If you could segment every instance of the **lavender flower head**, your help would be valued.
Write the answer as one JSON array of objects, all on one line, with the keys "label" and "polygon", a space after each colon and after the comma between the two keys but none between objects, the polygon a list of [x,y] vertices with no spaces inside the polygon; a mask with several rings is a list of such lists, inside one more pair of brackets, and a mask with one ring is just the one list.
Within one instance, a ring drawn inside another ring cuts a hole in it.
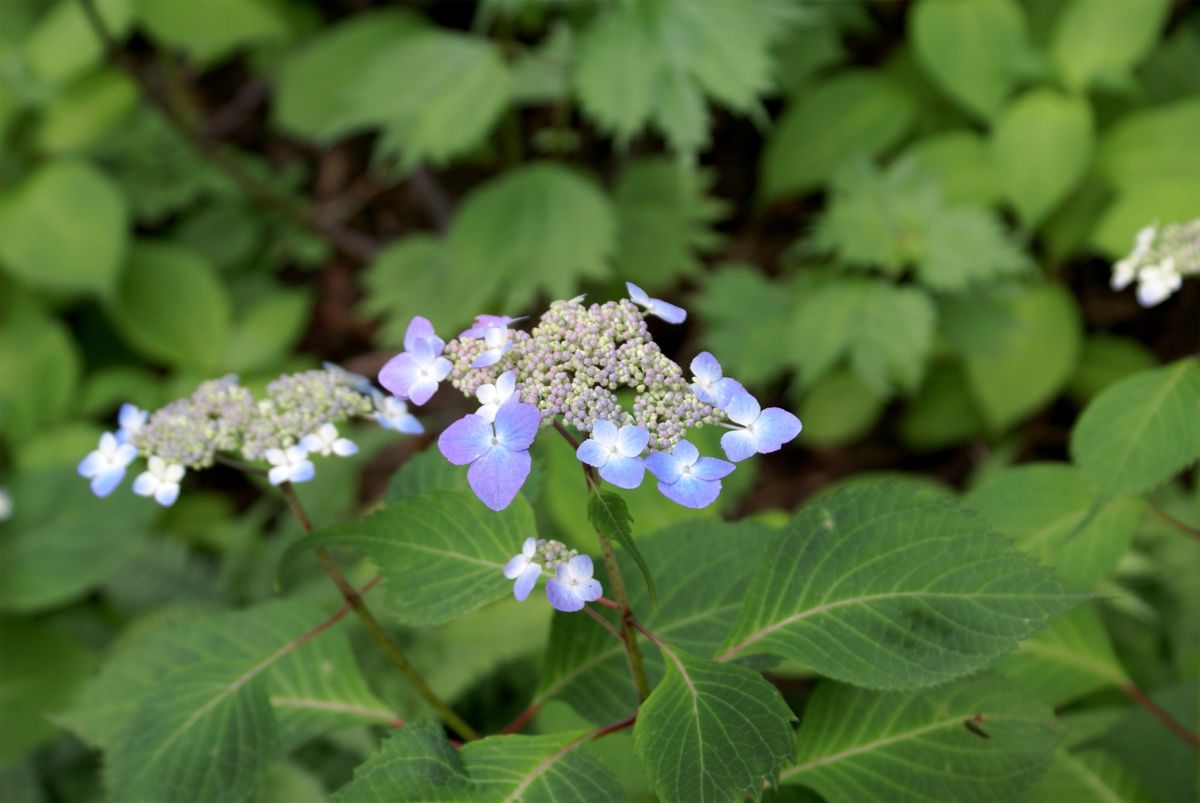
[{"label": "lavender flower head", "polygon": [[551,575],[546,585],[547,599],[555,609],[564,612],[573,612],[581,610],[587,602],[595,601],[602,596],[602,585],[593,578],[593,567],[591,558],[576,551],[555,540],[537,539],[530,537],[524,541],[521,553],[510,559],[503,569],[504,576],[514,581],[514,596],[519,602],[526,599],[543,573]]}]

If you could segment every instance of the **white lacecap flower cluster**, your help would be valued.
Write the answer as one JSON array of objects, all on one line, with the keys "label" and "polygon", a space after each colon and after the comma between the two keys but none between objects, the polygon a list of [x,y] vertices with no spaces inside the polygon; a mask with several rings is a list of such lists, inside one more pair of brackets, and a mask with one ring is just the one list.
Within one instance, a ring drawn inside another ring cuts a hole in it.
[{"label": "white lacecap flower cluster", "polygon": [[514,581],[514,597],[519,601],[525,601],[540,577],[547,576],[546,591],[548,601],[555,609],[564,612],[580,611],[586,603],[598,600],[602,595],[601,583],[593,578],[593,565],[590,557],[583,555],[557,541],[529,537],[524,541],[521,553],[510,559],[503,569],[504,576]]},{"label": "white lacecap flower cluster", "polygon": [[1137,233],[1133,250],[1128,256],[1114,264],[1111,285],[1114,290],[1122,290],[1136,282],[1137,301],[1144,307],[1151,307],[1163,302],[1180,288],[1184,277],[1200,274],[1200,219],[1185,223],[1172,223],[1160,228],[1158,224],[1147,225]]},{"label": "white lacecap flower cluster", "polygon": [[166,506],[175,504],[185,473],[211,467],[222,454],[254,462],[265,461],[271,484],[307,482],[315,475],[313,455],[348,457],[358,452],[358,446],[338,433],[337,424],[354,419],[372,419],[385,429],[416,434],[424,431],[403,401],[387,396],[374,388],[368,379],[328,364],[322,369],[281,376],[268,385],[265,398],[257,399],[232,376],[202,383],[191,396],[173,402],[151,414],[130,404],[122,405],[118,415],[118,430],[102,434],[97,448],[78,464],[78,474],[90,480],[92,491],[102,497],[110,495],[122,482],[129,466],[139,457],[146,458],[146,468],[134,480],[133,491]]}]

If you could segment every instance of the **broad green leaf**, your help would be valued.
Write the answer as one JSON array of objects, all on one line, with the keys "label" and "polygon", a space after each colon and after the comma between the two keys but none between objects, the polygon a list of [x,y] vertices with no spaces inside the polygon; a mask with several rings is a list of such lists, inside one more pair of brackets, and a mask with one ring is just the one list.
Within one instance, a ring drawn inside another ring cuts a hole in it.
[{"label": "broad green leaf", "polygon": [[622,172],[614,190],[613,201],[617,224],[617,248],[613,261],[617,274],[652,291],[670,284],[678,278],[696,274],[701,266],[699,256],[715,250],[723,239],[711,226],[727,212],[724,202],[708,195],[713,179],[712,174],[657,157],[634,162]]},{"label": "broad green leaf", "polygon": [[129,724],[107,753],[106,780],[113,803],[190,798],[218,803],[244,800],[257,786],[277,747],[275,728],[263,678],[239,663],[208,662],[178,670],[142,699]]},{"label": "broad green leaf", "polygon": [[1012,679],[1017,687],[1050,705],[1058,707],[1105,687],[1126,685],[1129,680],[1116,655],[1096,609],[1090,604],[1086,603],[1052,619],[1046,629],[1020,644],[1017,651],[1002,658],[995,668]]},{"label": "broad green leaf", "polygon": [[834,493],[801,509],[787,526],[761,566],[719,658],[726,659],[765,653],[792,659],[834,679],[873,688],[910,689],[942,682],[980,669],[1044,626],[1048,617],[1073,605],[1078,599],[1064,590],[1051,572],[987,529],[976,515],[954,504],[904,487],[885,483]]},{"label": "broad green leaf", "polygon": [[844,360],[861,380],[882,396],[894,388],[912,391],[919,384],[932,343],[936,312],[928,296],[920,290],[892,285],[866,278],[836,278],[806,291],[802,287],[793,310],[789,334],[791,362],[798,370],[800,380],[805,386],[815,382]]},{"label": "broad green leaf", "polygon": [[852,371],[841,369],[827,375],[813,385],[804,398],[798,412],[803,425],[800,441],[822,447],[835,446],[855,440],[866,434],[877,423],[883,412],[885,401],[873,388],[860,380]]},{"label": "broad green leaf", "polygon": [[[1164,727],[1155,714],[1142,706],[1127,709],[1125,716],[1099,741],[1099,746],[1108,749],[1137,774],[1145,787],[1160,801],[1189,800],[1194,794],[1197,775],[1196,749]],[[1156,705],[1193,733],[1200,732],[1200,688],[1192,675],[1150,695]]]},{"label": "broad green leaf", "polygon": [[1155,487],[1200,458],[1200,362],[1186,358],[1170,365],[1133,375],[1109,387],[1087,406],[1076,422],[1071,434],[1070,449],[1072,458],[1089,480],[1110,496],[1139,493]]},{"label": "broad green leaf", "polygon": [[1104,211],[1091,234],[1091,244],[1104,254],[1116,260],[1130,253],[1134,245],[1136,232],[1150,222],[1184,222],[1200,217],[1200,183],[1193,181],[1190,175],[1177,175],[1173,177],[1154,178],[1139,183],[1123,192]]},{"label": "broad green leaf", "polygon": [[[120,569],[141,548],[149,524],[156,511],[154,503],[123,490],[106,499],[97,499],[91,492],[86,481],[70,469],[58,468],[17,474],[12,489],[18,502],[9,533],[0,543],[0,609],[8,611],[35,611],[61,605],[85,595]],[[129,472],[141,471],[136,465]]]},{"label": "broad green leaf", "polygon": [[911,162],[918,172],[933,176],[948,203],[991,204],[1000,197],[1000,179],[991,161],[992,157],[987,142],[980,135],[968,130],[952,130],[919,140],[906,151],[900,160]]},{"label": "broad green leaf", "polygon": [[223,361],[230,328],[230,302],[225,288],[210,264],[180,246],[144,241],[134,245],[110,313],[114,323],[131,345],[152,358],[185,367],[211,371]]},{"label": "broad green leaf", "polygon": [[[398,156],[405,169],[427,161],[439,164],[482,143],[509,100],[510,73],[496,46],[484,38],[440,31],[420,31],[404,35],[372,59],[365,73],[344,90],[351,104],[347,124],[373,124],[383,126],[378,146],[387,156]],[[397,76],[404,76],[403,91],[397,91]]]},{"label": "broad green leaf", "polygon": [[460,468],[450,463],[436,449],[428,449],[414,454],[402,465],[393,476],[388,486],[387,501],[393,502],[438,491],[470,491],[466,475]]},{"label": "broad green leaf", "polygon": [[873,156],[886,150],[903,138],[916,118],[916,105],[904,87],[878,73],[848,72],[827,80],[787,109],[770,136],[760,167],[761,192],[767,199],[811,191],[830,178],[846,162],[865,156]]},{"label": "broad green leaf", "polygon": [[992,158],[999,175],[1004,196],[1027,227],[1037,228],[1083,178],[1091,160],[1094,137],[1092,113],[1086,99],[1061,94],[1051,89],[1036,89],[1023,94],[1006,107],[998,118],[992,133]]},{"label": "broad green leaf", "polygon": [[93,659],[89,653],[51,622],[0,617],[0,643],[6,646],[0,650],[0,707],[3,711],[4,728],[0,730],[0,766],[6,767],[20,758],[26,751],[53,736],[59,730],[50,718],[69,703],[86,677]]},{"label": "broad green leaf", "polygon": [[235,372],[244,373],[270,370],[280,365],[291,352],[303,334],[308,324],[313,303],[310,293],[302,289],[292,289],[272,283],[266,287],[263,293],[242,312],[232,327],[228,341],[227,355],[222,362],[223,367]]},{"label": "broad green leaf", "polygon": [[89,75],[54,98],[36,130],[35,138],[39,148],[50,153],[78,152],[89,148],[111,131],[128,116],[138,101],[137,87],[128,76],[114,68]]},{"label": "broad green leaf", "polygon": [[1089,591],[1110,573],[1130,546],[1140,513],[1140,505],[1128,498],[1109,501],[1098,500],[1095,489],[1089,486],[1078,469],[1066,463],[1037,463],[999,470],[964,496],[963,504],[980,512],[994,530],[1010,538],[1040,561],[1052,567],[1067,585],[1081,591]]},{"label": "broad green leaf", "polygon": [[201,62],[215,61],[228,55],[234,50],[245,46],[279,42],[288,38],[288,28],[276,5],[256,0],[205,0],[199,3],[182,3],[171,0],[132,0],[138,21],[157,40],[180,48]]},{"label": "broad green leaf", "polygon": [[352,15],[345,21],[329,29],[290,56],[280,70],[273,98],[272,115],[276,125],[288,132],[323,142],[331,142],[350,132],[356,123],[350,88],[369,71],[374,60],[422,27],[420,18],[401,9],[382,9]]},{"label": "broad green leaf", "polygon": [[917,56],[925,70],[940,87],[974,114],[987,120],[993,117],[1021,78],[1020,61],[1029,47],[1022,8],[1015,0],[921,0],[909,14],[909,31]]},{"label": "broad green leaf", "polygon": [[[657,608],[652,607],[642,584],[629,584],[630,604],[639,621],[658,636],[698,656],[712,656],[732,622],[772,531],[759,524],[710,521],[679,524],[640,540],[648,564],[663,576]],[[629,715],[638,705],[623,648],[599,624],[586,617],[556,616],[553,620],[540,683],[534,702],[540,704],[556,697],[564,700],[583,716],[597,724],[611,723]],[[661,656],[647,640],[639,640],[651,683],[656,685],[663,672]],[[632,559],[626,554],[618,555],[626,576],[636,570]],[[681,556],[686,556],[686,568],[680,568]]]},{"label": "broad green leaf", "polygon": [[292,761],[279,761],[268,770],[252,799],[252,803],[328,803],[329,798],[321,778],[313,772]]},{"label": "broad green leaf", "polygon": [[748,266],[727,264],[705,277],[702,290],[695,300],[695,308],[707,324],[704,328],[706,346],[719,357],[727,373],[751,386],[770,380],[788,365],[789,355],[786,349],[779,348],[779,334],[791,317],[794,305],[795,291],[790,283],[780,279],[766,277],[758,269]]},{"label": "broad green leaf", "polygon": [[76,390],[81,370],[81,360],[75,342],[62,322],[44,312],[30,299],[14,293],[11,305],[0,301],[0,375],[5,379],[0,385],[0,418],[5,436],[14,440],[26,439],[43,427],[63,417],[76,403]]},{"label": "broad green leaf", "polygon": [[812,787],[828,800],[910,800],[937,801],[1014,799],[1043,773],[1058,737],[1051,708],[1023,696],[997,676],[986,674],[918,693],[877,692],[828,682],[820,684],[805,708],[798,736],[799,747],[798,764],[782,773],[784,781]]},{"label": "broad green leaf", "polygon": [[[36,26],[22,42],[24,55],[30,70],[36,77],[52,85],[62,85],[80,76],[104,59],[104,47],[81,4],[67,0],[60,0],[39,19]],[[110,33],[118,42],[124,39],[132,24],[131,0],[96,0],[96,8]]]},{"label": "broad green leaf", "polygon": [[47,162],[24,181],[0,195],[0,265],[17,278],[34,286],[56,291],[86,292],[106,296],[114,289],[125,257],[128,237],[128,216],[125,201],[117,187],[102,173],[85,162],[64,159]]},{"label": "broad green leaf", "polygon": [[458,330],[471,321],[474,310],[483,308],[496,289],[497,284],[494,278],[482,272],[471,281],[463,281],[446,242],[424,234],[413,234],[394,241],[380,252],[363,276],[368,291],[361,305],[364,313],[384,318],[376,338],[381,345],[400,346],[409,323],[414,315],[422,315],[432,322],[436,331],[447,333]]},{"label": "broad green leaf", "polygon": [[616,224],[610,202],[592,181],[559,165],[540,162],[511,170],[474,191],[462,204],[447,236],[452,257],[460,272],[460,282],[465,276],[502,294],[504,308],[522,309],[540,292],[556,298],[571,298],[581,280],[605,278],[616,246]]},{"label": "broad green leaf", "polygon": [[1148,792],[1136,774],[1107,751],[1095,748],[1078,751],[1061,748],[1056,753],[1044,776],[1030,789],[1028,799],[1033,803],[1060,803],[1064,801],[1085,800],[1105,801],[1109,803],[1153,803],[1157,798]]},{"label": "broad green leaf", "polygon": [[1133,338],[1102,334],[1098,334],[1090,337],[1085,341],[1076,371],[1070,383],[1069,390],[1073,398],[1082,405],[1089,401],[1112,384],[1134,373],[1151,369],[1157,366],[1157,359],[1143,344]]},{"label": "broad green leaf", "polygon": [[1098,80],[1112,81],[1125,76],[1154,46],[1170,10],[1169,0],[1138,0],[1134,3],[1123,0],[1074,0],[1059,16],[1051,48],[1051,54],[1060,77],[1067,86],[1077,91],[1087,88]]},{"label": "broad green leaf", "polygon": [[1138,112],[1123,117],[1104,133],[1099,145],[1097,168],[1111,186],[1122,191],[1132,191],[1149,180],[1177,178],[1181,169],[1196,161],[1195,143],[1200,140],[1200,99],[1192,98]]},{"label": "broad green leaf", "polygon": [[657,605],[654,579],[649,567],[639,550],[633,538],[632,519],[628,506],[620,495],[610,492],[597,491],[589,494],[587,509],[588,519],[599,534],[618,541],[631,556],[638,567],[644,580],[652,607]]},{"label": "broad green leaf", "polygon": [[920,451],[935,450],[976,437],[985,429],[983,419],[969,387],[962,367],[957,362],[936,362],[929,367],[919,392],[906,405],[899,423],[899,434],[908,447]]},{"label": "broad green leaf", "polygon": [[434,721],[420,720],[406,723],[404,727],[390,734],[367,761],[354,768],[354,778],[334,795],[334,803],[402,803],[406,801],[452,800],[456,794],[461,800],[469,785],[461,753],[447,741],[442,727]]},{"label": "broad green leaf", "polygon": [[[955,338],[954,348],[963,355],[970,385],[987,423],[995,430],[1007,428],[1052,400],[1068,381],[1076,366],[1082,338],[1082,325],[1079,311],[1073,298],[1061,285],[1039,284],[993,296],[987,308],[980,309],[971,298],[964,301],[963,314],[992,319],[997,336],[988,340]],[[976,324],[987,326],[988,321],[980,319]]]},{"label": "broad green leaf", "polygon": [[660,645],[667,671],[664,678],[639,709],[634,729],[634,747],[660,800],[694,803],[762,798],[765,784],[776,784],[781,770],[791,762],[795,752],[794,716],[778,691],[759,674],[740,666],[699,658],[673,646]]},{"label": "broad green leaf", "polygon": [[501,574],[504,565],[536,531],[529,504],[519,495],[505,511],[491,512],[469,492],[441,491],[389,504],[367,518],[323,528],[300,542],[292,549],[319,545],[360,549],[378,566],[387,583],[382,590],[396,619],[411,625],[436,624],[451,621],[511,592],[511,582]]}]

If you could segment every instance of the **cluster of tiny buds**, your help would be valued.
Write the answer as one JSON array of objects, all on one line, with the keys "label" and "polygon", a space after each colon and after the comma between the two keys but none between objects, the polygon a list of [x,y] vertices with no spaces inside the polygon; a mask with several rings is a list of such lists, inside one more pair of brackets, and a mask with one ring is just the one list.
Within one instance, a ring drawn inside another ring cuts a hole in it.
[{"label": "cluster of tiny buds", "polygon": [[1114,290],[1122,290],[1136,281],[1137,285],[1136,294],[1139,303],[1144,307],[1154,306],[1164,301],[1181,287],[1183,278],[1190,275],[1200,275],[1200,218],[1186,223],[1173,223],[1161,228],[1156,224],[1144,227],[1137,233],[1133,250],[1128,256],[1114,264],[1111,285]]},{"label": "cluster of tiny buds", "polygon": [[546,570],[552,573],[556,571],[559,565],[570,560],[579,554],[577,550],[568,547],[558,540],[536,539],[537,554]]},{"label": "cluster of tiny buds", "polygon": [[258,400],[232,376],[204,382],[190,396],[176,400],[151,414],[128,403],[120,407],[117,431],[103,433],[97,448],[78,464],[78,474],[90,480],[92,491],[102,497],[111,494],[122,482],[129,465],[138,457],[146,458],[146,469],[134,480],[133,491],[168,507],[176,501],[186,472],[207,469],[220,459],[233,460],[235,455],[252,462],[266,461],[268,481],[276,485],[309,481],[314,475],[313,455],[347,457],[358,452],[357,444],[339,435],[336,425],[352,419],[370,418],[386,429],[415,434],[424,430],[402,401],[382,394],[365,378],[329,364],[322,369],[281,376],[268,385],[265,397]]}]

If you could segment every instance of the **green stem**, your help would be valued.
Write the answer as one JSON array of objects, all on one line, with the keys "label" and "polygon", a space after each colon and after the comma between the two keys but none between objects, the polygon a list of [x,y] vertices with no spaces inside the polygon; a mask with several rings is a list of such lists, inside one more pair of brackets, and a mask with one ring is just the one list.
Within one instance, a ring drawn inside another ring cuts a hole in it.
[{"label": "green stem", "polygon": [[[442,721],[467,742],[480,738],[479,733],[445,704],[428,685],[422,676],[411,664],[403,652],[370,611],[359,594],[345,577],[328,551],[323,547],[316,547],[315,552],[323,567],[339,590],[347,603],[382,650],[406,678],[421,697],[435,710]],[[278,486],[301,529],[306,534],[313,531],[312,523],[290,483],[286,482]]]}]

